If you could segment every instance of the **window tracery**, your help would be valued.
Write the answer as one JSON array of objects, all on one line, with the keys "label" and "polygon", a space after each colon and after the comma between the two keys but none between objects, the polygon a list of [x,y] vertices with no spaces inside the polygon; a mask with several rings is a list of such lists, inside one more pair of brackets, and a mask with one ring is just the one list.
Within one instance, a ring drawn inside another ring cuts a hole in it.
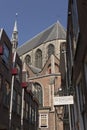
[{"label": "window tracery", "polygon": [[48,57],[49,57],[56,52],[55,51],[54,45],[50,44],[48,46]]},{"label": "window tracery", "polygon": [[42,68],[42,52],[39,48],[36,52],[35,57],[35,63],[36,67],[41,68]]},{"label": "window tracery", "polygon": [[30,55],[26,55],[25,60],[26,64],[29,65],[31,64],[31,59]]},{"label": "window tracery", "polygon": [[42,92],[42,88],[40,84],[36,83],[34,83],[33,90],[33,92],[35,96],[38,100],[39,102],[39,104],[40,108],[43,104],[43,100],[42,96],[43,96]]}]

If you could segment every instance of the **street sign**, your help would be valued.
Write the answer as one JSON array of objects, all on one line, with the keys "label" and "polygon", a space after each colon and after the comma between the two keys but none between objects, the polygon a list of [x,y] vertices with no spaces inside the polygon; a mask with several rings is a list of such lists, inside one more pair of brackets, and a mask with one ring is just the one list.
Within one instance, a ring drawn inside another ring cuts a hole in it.
[{"label": "street sign", "polygon": [[61,96],[57,97],[59,96],[54,97],[54,106],[63,105],[75,104],[74,103],[73,96],[69,95],[71,96]]}]

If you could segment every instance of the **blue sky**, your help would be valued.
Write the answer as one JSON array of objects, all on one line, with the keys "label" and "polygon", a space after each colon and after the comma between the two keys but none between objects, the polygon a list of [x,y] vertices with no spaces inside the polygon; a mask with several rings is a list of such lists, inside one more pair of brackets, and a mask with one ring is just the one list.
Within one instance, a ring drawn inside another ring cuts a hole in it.
[{"label": "blue sky", "polygon": [[67,12],[68,0],[0,0],[0,28],[4,28],[4,29],[9,37],[10,39],[11,37],[14,25],[14,22],[16,17],[16,13],[18,13],[17,19],[18,23],[18,30],[19,42],[19,46],[23,44],[25,42],[33,37],[47,28],[53,24],[57,22],[58,19],[65,28],[66,28],[67,24]]}]

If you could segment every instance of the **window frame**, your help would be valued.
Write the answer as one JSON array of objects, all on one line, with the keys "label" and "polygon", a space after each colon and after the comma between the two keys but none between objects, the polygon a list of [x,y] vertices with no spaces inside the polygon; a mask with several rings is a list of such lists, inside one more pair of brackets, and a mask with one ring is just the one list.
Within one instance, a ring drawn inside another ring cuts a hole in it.
[{"label": "window frame", "polygon": [[[48,114],[40,114],[39,117],[39,128],[48,128]],[[47,124],[42,126],[41,124],[42,124],[42,120],[47,120],[45,121],[46,123]],[[43,115],[43,119],[42,117]]]},{"label": "window frame", "polygon": [[83,92],[83,83],[82,78],[81,78],[76,88],[77,98],[78,109],[80,118],[80,120],[83,125],[84,130],[85,130],[86,125],[86,121],[85,116],[86,118],[85,114],[86,116],[86,112],[84,108],[86,107],[84,107],[85,105],[85,96]]},{"label": "window frame", "polygon": [[73,46],[75,46],[75,50],[76,50],[77,42],[78,40],[80,30],[79,25],[78,15],[77,4],[76,0],[73,0],[72,5],[72,9],[71,7],[72,11],[72,15],[73,29],[73,34],[75,42],[74,44],[75,44],[76,44],[76,45]]},{"label": "window frame", "polygon": [[20,81],[21,77],[20,79],[21,73],[21,68],[19,64],[17,62],[16,67],[18,72],[17,73],[16,78],[20,83]]},{"label": "window frame", "polygon": [[32,110],[31,115],[32,113],[31,117],[32,123],[33,125],[35,121],[35,111],[33,107],[32,108],[31,112]]},{"label": "window frame", "polygon": [[10,102],[10,94],[11,90],[9,82],[6,80],[5,81],[4,86],[3,99],[3,105],[7,107],[8,108],[9,108]]},{"label": "window frame", "polygon": [[8,47],[4,41],[3,48],[3,53],[2,58],[6,65],[7,63],[8,65],[9,59],[10,51]]},{"label": "window frame", "polygon": [[43,50],[37,49],[35,55],[35,66],[38,68],[42,68],[42,51]]}]

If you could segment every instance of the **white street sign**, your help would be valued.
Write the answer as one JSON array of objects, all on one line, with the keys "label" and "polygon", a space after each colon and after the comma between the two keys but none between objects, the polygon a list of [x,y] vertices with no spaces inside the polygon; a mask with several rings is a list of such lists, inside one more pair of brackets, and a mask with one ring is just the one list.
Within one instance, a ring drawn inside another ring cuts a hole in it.
[{"label": "white street sign", "polygon": [[57,96],[55,97],[54,98],[54,106],[63,105],[75,104],[74,103],[73,96],[58,96],[60,97]]}]

